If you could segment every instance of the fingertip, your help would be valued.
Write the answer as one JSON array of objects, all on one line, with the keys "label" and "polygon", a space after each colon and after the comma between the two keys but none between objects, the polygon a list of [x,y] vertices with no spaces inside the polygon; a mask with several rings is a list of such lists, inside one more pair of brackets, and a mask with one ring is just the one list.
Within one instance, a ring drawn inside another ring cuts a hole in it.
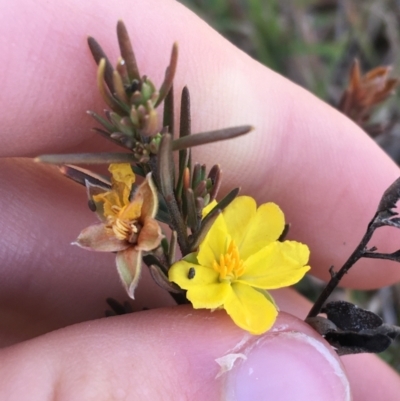
[{"label": "fingertip", "polygon": [[223,382],[224,400],[236,401],[272,399],[277,401],[290,399],[303,400],[351,400],[350,386],[340,360],[331,348],[303,322],[282,312],[272,330],[257,338],[251,338],[231,355],[241,355],[236,365],[225,373]]},{"label": "fingertip", "polygon": [[[85,399],[89,396],[100,400],[115,399],[119,393],[134,399],[159,399],[161,393],[164,399],[214,400],[285,399],[335,399],[347,400],[348,384],[338,359],[334,353],[312,329],[303,322],[288,315],[281,314],[272,330],[261,336],[252,336],[234,326],[224,312],[195,311],[188,307],[174,308],[148,311],[76,325],[2,351],[2,363],[0,373],[0,393],[3,397],[12,393],[15,400],[23,399],[26,388],[31,388],[30,400],[38,400],[49,394],[57,394],[58,398],[73,399]],[[226,369],[221,373],[221,365]]]}]

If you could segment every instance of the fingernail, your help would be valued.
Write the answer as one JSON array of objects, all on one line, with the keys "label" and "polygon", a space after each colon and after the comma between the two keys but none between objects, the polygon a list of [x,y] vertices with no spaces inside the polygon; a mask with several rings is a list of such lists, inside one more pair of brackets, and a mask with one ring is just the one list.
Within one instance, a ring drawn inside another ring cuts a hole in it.
[{"label": "fingernail", "polygon": [[299,401],[303,400],[346,401],[351,399],[349,382],[339,361],[333,352],[318,340],[300,332],[282,332],[278,333],[269,333],[249,345],[233,356],[235,362],[232,368],[222,375],[224,390],[224,401],[233,401],[294,400]]}]

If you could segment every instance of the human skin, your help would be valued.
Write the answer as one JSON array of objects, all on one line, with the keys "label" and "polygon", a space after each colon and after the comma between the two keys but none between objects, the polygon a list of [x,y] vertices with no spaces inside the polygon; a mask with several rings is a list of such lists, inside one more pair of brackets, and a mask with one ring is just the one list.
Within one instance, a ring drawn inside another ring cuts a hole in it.
[{"label": "human skin", "polygon": [[[256,129],[247,136],[223,143],[195,149],[194,159],[210,166],[217,161],[225,172],[222,192],[241,185],[241,193],[254,196],[258,202],[273,201],[280,205],[292,227],[290,237],[310,245],[312,274],[327,279],[329,266],[339,267],[361,238],[383,192],[398,177],[398,169],[365,133],[348,119],[307,92],[259,64],[227,42],[204,23],[178,3],[166,0],[141,0],[110,3],[101,1],[81,2],[74,0],[58,2],[18,0],[3,7],[0,13],[0,76],[4,77],[0,99],[2,117],[0,175],[0,212],[2,224],[0,256],[0,300],[1,332],[0,399],[20,400],[28,387],[30,399],[122,399],[128,395],[134,399],[176,399],[205,400],[222,398],[226,387],[216,376],[218,369],[215,359],[221,357],[243,340],[244,333],[233,325],[223,312],[196,311],[183,307],[174,307],[169,295],[159,290],[145,273],[137,290],[136,308],[159,308],[130,315],[101,320],[105,297],[125,298],[114,267],[114,256],[88,252],[69,245],[82,229],[96,220],[88,209],[84,189],[62,177],[54,167],[37,165],[27,158],[46,153],[110,150],[109,143],[89,131],[95,124],[84,111],[90,109],[101,113],[104,106],[95,85],[95,67],[85,43],[87,35],[95,37],[114,61],[118,56],[115,32],[116,21],[122,17],[131,35],[141,72],[161,83],[173,41],[179,41],[180,56],[175,86],[176,94],[187,84],[191,93],[193,133],[235,125],[252,124]],[[398,400],[400,382],[396,374],[375,356],[361,355],[342,358],[355,400]],[[345,285],[366,289],[390,285],[400,279],[400,267],[390,262],[362,261],[345,278]],[[303,333],[323,346],[331,362],[335,355],[322,339],[301,321],[282,312],[274,333],[285,333],[280,338],[287,342],[286,332]],[[281,310],[303,319],[310,305],[291,289],[273,293]],[[373,244],[382,249],[397,249],[398,233],[382,229]],[[328,378],[335,375],[330,363],[312,357],[313,353],[299,345],[299,350],[315,365],[315,372],[325,367]],[[346,399],[333,392],[341,386],[332,382],[322,399]],[[289,399],[288,388],[283,390],[272,399]],[[273,353],[275,366],[279,363],[279,354]]]}]

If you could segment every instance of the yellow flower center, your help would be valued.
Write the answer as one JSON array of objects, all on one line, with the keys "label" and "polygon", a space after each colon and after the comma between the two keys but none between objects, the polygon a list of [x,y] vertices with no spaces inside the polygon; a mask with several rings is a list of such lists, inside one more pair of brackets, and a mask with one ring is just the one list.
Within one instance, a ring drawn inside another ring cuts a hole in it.
[{"label": "yellow flower center", "polygon": [[232,239],[225,254],[221,254],[220,257],[219,263],[215,260],[213,263],[213,268],[219,273],[221,281],[231,281],[236,279],[242,275],[244,271],[244,265],[243,261],[240,257],[238,249],[234,241]]}]

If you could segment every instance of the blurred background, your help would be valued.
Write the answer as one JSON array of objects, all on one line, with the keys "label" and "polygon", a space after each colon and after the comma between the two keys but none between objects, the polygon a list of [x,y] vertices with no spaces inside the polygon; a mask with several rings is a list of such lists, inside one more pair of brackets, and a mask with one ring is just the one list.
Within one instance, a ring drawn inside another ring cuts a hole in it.
[{"label": "blurred background", "polygon": [[[190,0],[180,0],[231,42],[257,60],[307,89],[351,118],[365,130],[396,162],[400,165],[400,93],[397,89],[400,72],[400,0]],[[356,291],[344,289],[337,290],[334,297],[352,302],[381,316],[386,323],[400,325],[400,284],[376,291]],[[313,301],[322,289],[324,284],[308,276],[297,286],[300,292]],[[398,340],[388,350],[380,355],[400,373],[400,341]]]}]

